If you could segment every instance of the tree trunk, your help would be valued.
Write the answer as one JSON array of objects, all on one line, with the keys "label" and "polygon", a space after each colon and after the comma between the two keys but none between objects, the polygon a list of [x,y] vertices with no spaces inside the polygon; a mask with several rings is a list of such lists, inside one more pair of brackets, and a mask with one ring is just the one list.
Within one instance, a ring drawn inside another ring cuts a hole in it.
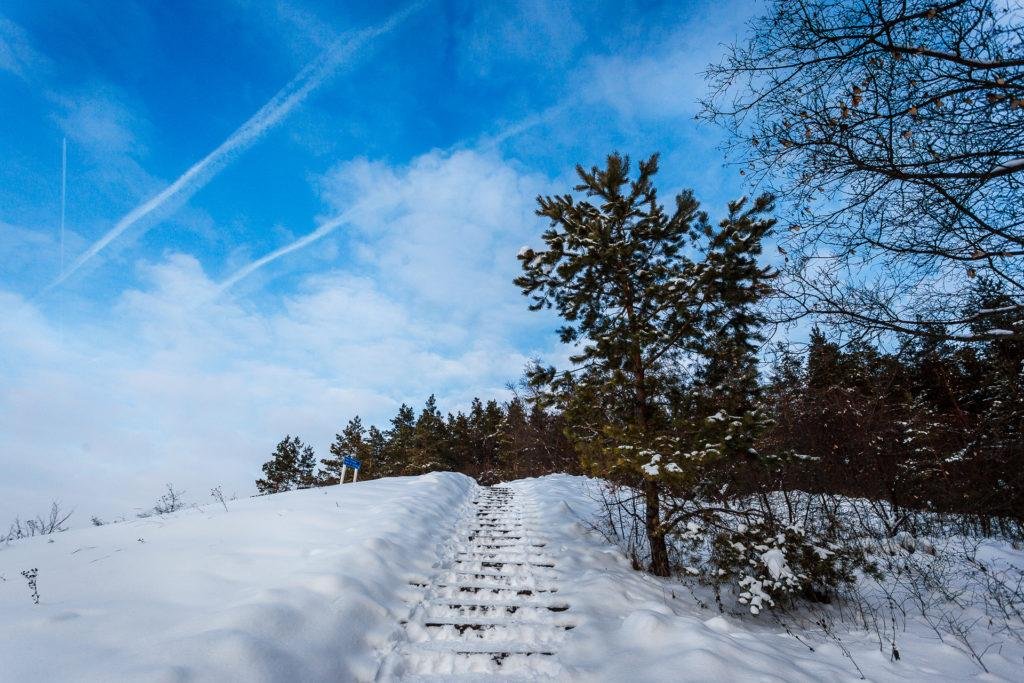
[{"label": "tree trunk", "polygon": [[658,483],[651,479],[647,479],[644,484],[645,504],[646,509],[645,520],[646,533],[650,546],[651,555],[650,572],[657,576],[667,577],[670,573],[668,554],[664,531],[661,526],[660,517],[660,495]]},{"label": "tree trunk", "polygon": [[[634,380],[634,403],[636,424],[645,439],[649,436],[648,429],[650,405],[647,393],[646,370],[640,345],[635,341],[638,336],[631,284],[627,281],[622,284],[625,297],[624,307],[626,312],[631,335],[634,341],[631,345],[630,356]],[[651,553],[651,561],[649,570],[653,575],[666,577],[670,575],[668,555],[664,529],[661,524],[660,509],[660,491],[658,482],[651,478],[644,480],[645,510],[645,530]]]}]

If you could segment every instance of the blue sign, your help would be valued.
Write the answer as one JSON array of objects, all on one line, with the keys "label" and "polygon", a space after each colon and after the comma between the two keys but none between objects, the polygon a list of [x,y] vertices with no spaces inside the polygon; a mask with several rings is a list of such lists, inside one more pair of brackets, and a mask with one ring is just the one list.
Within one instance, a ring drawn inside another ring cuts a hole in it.
[{"label": "blue sign", "polygon": [[357,470],[361,467],[361,461],[355,458],[346,455],[343,459],[343,463],[346,467],[350,467]]}]

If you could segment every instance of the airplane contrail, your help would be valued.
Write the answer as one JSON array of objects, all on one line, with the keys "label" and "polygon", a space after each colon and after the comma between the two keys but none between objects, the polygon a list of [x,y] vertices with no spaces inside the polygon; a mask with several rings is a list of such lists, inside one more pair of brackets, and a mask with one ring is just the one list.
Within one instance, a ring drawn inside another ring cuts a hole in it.
[{"label": "airplane contrail", "polygon": [[478,138],[477,145],[486,151],[496,148],[504,142],[540,125],[548,122],[566,110],[570,106],[568,102],[563,101],[549,107],[538,113],[526,117],[518,122],[508,125],[492,135],[483,135]]},{"label": "airplane contrail", "polygon": [[[353,212],[349,211],[320,225],[312,232],[244,266],[219,284],[216,291],[218,295],[222,294],[240,281],[266,265],[292,252],[302,248],[326,236],[349,221]],[[503,142],[547,121],[565,110],[566,104],[562,103],[548,108],[543,111],[504,128],[492,136],[481,136],[478,140],[479,146],[486,150],[495,148]]]},{"label": "airplane contrail", "polygon": [[237,271],[218,285],[217,290],[218,295],[229,289],[238,282],[264,266],[287,254],[304,247],[326,236],[342,225],[350,220],[351,212],[347,212],[335,218],[323,223],[312,232],[262,257],[251,262]]},{"label": "airplane contrail", "polygon": [[176,180],[156,195],[133,209],[125,215],[105,234],[84,252],[43,291],[58,286],[127,230],[174,198],[189,196],[207,183],[215,173],[228,163],[232,154],[252,143],[265,132],[284,118],[367,42],[391,31],[426,4],[426,0],[421,0],[400,11],[381,24],[338,39],[314,61],[307,65],[287,84],[215,149],[187,170]]}]

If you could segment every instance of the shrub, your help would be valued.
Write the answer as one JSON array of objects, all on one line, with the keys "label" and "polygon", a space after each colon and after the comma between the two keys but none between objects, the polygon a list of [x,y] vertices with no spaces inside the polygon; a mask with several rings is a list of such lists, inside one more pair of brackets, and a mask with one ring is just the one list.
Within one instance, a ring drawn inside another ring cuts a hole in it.
[{"label": "shrub", "polygon": [[739,591],[738,601],[748,606],[754,615],[765,609],[789,603],[796,597],[827,603],[841,588],[855,584],[857,570],[876,571],[859,545],[841,541],[837,534],[811,534],[800,524],[783,525],[764,520],[749,525],[741,524],[734,529],[719,532],[713,539],[710,563],[716,583],[734,582]]}]

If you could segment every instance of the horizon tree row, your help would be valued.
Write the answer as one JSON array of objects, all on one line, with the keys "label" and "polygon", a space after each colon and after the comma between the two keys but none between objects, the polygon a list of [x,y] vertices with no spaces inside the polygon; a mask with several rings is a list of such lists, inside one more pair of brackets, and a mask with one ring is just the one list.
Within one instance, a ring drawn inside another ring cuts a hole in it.
[{"label": "horizon tree row", "polygon": [[408,405],[402,404],[387,428],[365,427],[359,415],[350,419],[330,446],[330,456],[317,461],[312,447],[289,434],[282,440],[263,467],[264,477],[256,481],[258,493],[274,493],[294,489],[335,484],[339,482],[344,458],[350,456],[361,460],[360,480],[421,474],[433,471],[458,471],[474,477],[483,484],[556,472],[580,472],[578,461],[564,435],[564,425],[561,417],[516,397],[506,402],[473,400],[468,413],[458,412],[442,416],[432,394],[418,414]]}]

